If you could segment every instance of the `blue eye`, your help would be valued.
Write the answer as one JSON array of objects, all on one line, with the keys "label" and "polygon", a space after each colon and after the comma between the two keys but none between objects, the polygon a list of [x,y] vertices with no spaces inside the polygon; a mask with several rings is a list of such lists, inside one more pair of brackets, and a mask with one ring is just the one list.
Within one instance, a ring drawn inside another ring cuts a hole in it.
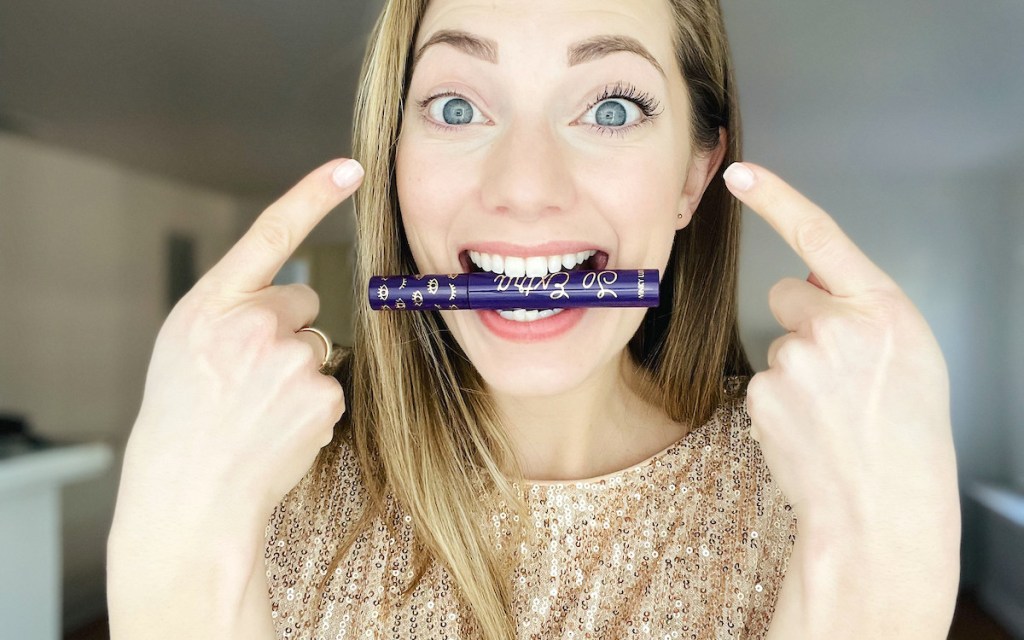
[{"label": "blue eye", "polygon": [[[617,135],[623,135],[636,127],[651,121],[660,114],[659,103],[649,94],[641,91],[631,84],[621,82],[607,86],[600,96],[590,104],[581,121],[594,127],[602,133]],[[593,119],[587,118],[593,112]]]},{"label": "blue eye", "polygon": [[642,120],[643,114],[638,106],[631,100],[618,98],[605,100],[594,105],[592,109],[584,115],[581,121],[601,127],[622,127],[636,123]]},{"label": "blue eye", "polygon": [[596,125],[620,127],[626,123],[627,117],[627,108],[617,101],[608,100],[596,106],[595,117]]},{"label": "blue eye", "polygon": [[468,102],[460,98],[456,98],[444,103],[442,111],[444,122],[448,124],[466,124],[472,121],[473,117],[473,108]]},{"label": "blue eye", "polygon": [[429,116],[428,120],[436,126],[444,128],[452,128],[475,123],[485,123],[486,120],[471,103],[460,95],[451,92],[432,96],[421,102],[420,106]]}]

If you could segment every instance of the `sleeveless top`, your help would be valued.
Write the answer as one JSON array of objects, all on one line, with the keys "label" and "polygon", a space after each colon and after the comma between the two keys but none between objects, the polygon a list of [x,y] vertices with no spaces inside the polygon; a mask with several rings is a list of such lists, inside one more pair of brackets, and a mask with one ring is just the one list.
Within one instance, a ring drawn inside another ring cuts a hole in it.
[{"label": "sleeveless top", "polygon": [[[749,437],[750,422],[742,397],[724,401],[709,421],[641,463],[607,475],[580,481],[527,481],[520,490],[532,515],[520,548],[518,567],[513,576],[514,611],[519,639],[722,638],[760,638],[765,636],[796,537],[797,525],[793,509],[772,479],[757,442]],[[378,517],[356,540],[320,593],[317,588],[350,524],[360,515],[365,495],[355,457],[345,441],[338,465],[327,477],[305,477],[277,506],[266,529],[265,563],[275,629],[280,639],[478,639],[483,637],[447,571],[434,561],[411,594],[384,609],[381,604],[388,595],[394,601],[412,574],[410,516],[394,520],[400,536],[395,540]],[[486,520],[496,546],[510,533],[504,523],[513,516],[498,501]],[[315,503],[304,501],[305,489],[318,481]]]}]

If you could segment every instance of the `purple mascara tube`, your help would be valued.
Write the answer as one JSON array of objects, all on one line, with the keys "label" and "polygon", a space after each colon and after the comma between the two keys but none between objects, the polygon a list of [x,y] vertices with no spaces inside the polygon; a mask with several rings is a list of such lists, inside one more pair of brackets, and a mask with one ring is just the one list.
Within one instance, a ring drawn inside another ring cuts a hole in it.
[{"label": "purple mascara tube", "polygon": [[451,274],[431,274],[376,276],[370,278],[368,293],[371,309],[416,311],[437,310],[513,310],[517,309],[538,310],[580,307],[656,307],[659,303],[659,272],[655,269],[632,270],[585,270],[558,272],[535,277],[525,276],[516,277],[486,272]]}]

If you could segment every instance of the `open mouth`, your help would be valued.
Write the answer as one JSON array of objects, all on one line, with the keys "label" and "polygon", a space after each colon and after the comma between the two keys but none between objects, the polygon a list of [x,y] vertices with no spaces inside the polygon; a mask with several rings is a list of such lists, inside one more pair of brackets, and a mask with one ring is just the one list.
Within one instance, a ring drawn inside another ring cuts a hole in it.
[{"label": "open mouth", "polygon": [[[543,277],[553,273],[586,270],[602,270],[608,265],[609,257],[607,253],[598,249],[588,249],[573,253],[541,256],[510,256],[467,249],[458,254],[463,273],[491,273],[513,277]],[[524,330],[529,325],[562,314],[565,310],[560,308],[540,310],[518,309],[490,311],[506,321],[519,324]],[[572,313],[561,317],[566,321],[558,323],[568,328],[584,310],[575,308]],[[501,333],[505,331],[502,326],[489,323],[492,329]],[[569,320],[570,314],[574,320]]]}]

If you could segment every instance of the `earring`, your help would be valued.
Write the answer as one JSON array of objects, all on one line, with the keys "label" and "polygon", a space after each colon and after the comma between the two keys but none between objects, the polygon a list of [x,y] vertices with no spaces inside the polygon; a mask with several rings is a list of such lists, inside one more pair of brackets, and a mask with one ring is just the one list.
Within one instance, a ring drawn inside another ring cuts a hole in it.
[{"label": "earring", "polygon": [[677,218],[681,219],[683,216],[683,214],[682,213],[678,213],[677,216]]}]

